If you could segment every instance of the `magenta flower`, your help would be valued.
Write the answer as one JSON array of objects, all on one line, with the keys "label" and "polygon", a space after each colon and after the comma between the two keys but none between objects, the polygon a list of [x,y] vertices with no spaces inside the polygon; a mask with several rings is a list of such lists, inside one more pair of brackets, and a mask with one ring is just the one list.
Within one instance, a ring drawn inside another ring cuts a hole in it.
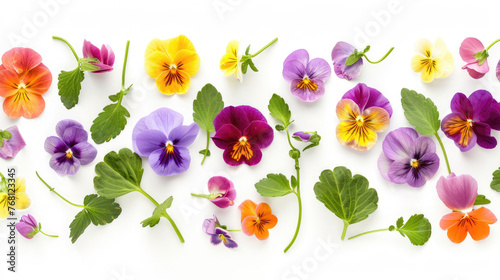
[{"label": "magenta flower", "polygon": [[232,238],[231,234],[227,231],[225,226],[221,226],[215,214],[212,219],[206,219],[203,224],[203,231],[211,236],[211,244],[216,245],[222,243],[228,248],[237,248],[238,246],[236,242]]},{"label": "magenta flower", "polygon": [[500,81],[500,59],[498,63],[497,62],[496,71],[496,76],[499,81]]},{"label": "magenta flower", "polygon": [[226,208],[230,206],[234,205],[234,200],[236,196],[236,191],[232,182],[226,178],[221,176],[213,176],[208,182],[208,189],[210,193],[209,195],[199,194],[190,194],[193,196],[206,198],[208,199],[217,206],[221,208]]},{"label": "magenta flower", "polygon": [[352,45],[346,42],[340,41],[334,46],[332,51],[331,56],[332,57],[335,74],[340,78],[348,80],[351,80],[360,76],[363,63],[363,59],[361,58],[353,64],[347,67],[345,63],[347,58],[354,53],[355,49]]},{"label": "magenta flower", "polygon": [[17,126],[12,126],[3,131],[0,130],[0,157],[4,159],[14,158],[20,150],[24,148],[26,144],[24,140],[19,131]]},{"label": "magenta flower", "polygon": [[47,152],[52,155],[49,163],[51,168],[55,170],[58,174],[73,175],[78,171],[81,165],[86,165],[92,162],[95,158],[97,154],[96,148],[87,142],[88,138],[88,135],[82,125],[74,120],[67,119],[59,122],[56,127],[56,132],[59,137],[51,136],[46,139],[44,147]]},{"label": "magenta flower", "polygon": [[217,116],[214,120],[215,134],[212,138],[215,144],[219,148],[224,149],[223,157],[226,163],[232,166],[237,166],[243,163],[252,166],[258,164],[262,157],[262,153],[261,149],[268,147],[273,141],[273,129],[267,123],[267,121],[260,111],[250,106],[243,105],[235,107],[231,106],[224,108]]},{"label": "magenta flower", "polygon": [[291,84],[291,93],[302,101],[313,102],[325,94],[325,86],[324,84],[331,74],[331,70],[329,64],[324,59],[316,58],[309,61],[309,53],[304,49],[300,49],[291,53],[285,60],[283,64],[283,71],[282,73],[285,80]]},{"label": "magenta flower", "polygon": [[500,126],[498,119],[492,118],[492,111],[497,111],[496,107],[492,110],[492,107],[497,105],[496,102],[488,91],[484,90],[477,90],[471,94],[468,99],[463,93],[456,93],[451,102],[451,107],[452,113],[448,115],[442,120],[441,127],[442,130],[448,138],[452,139],[462,152],[472,149],[476,143],[480,146],[486,149],[491,149],[497,146],[497,140],[491,136],[491,129],[490,125],[496,128]]},{"label": "magenta flower", "polygon": [[454,211],[458,211],[467,210],[473,207],[478,193],[478,183],[472,176],[468,175],[461,175],[457,176],[453,173],[452,173],[446,177],[442,176],[439,179],[437,183],[437,188],[438,196],[446,206],[450,209]]},{"label": "magenta flower", "polygon": [[98,66],[101,70],[92,71],[92,73],[97,73],[108,72],[113,70],[113,66],[115,61],[115,55],[113,51],[109,45],[105,45],[103,44],[100,50],[90,42],[84,39],[83,50],[83,54],[84,58],[96,58],[99,62],[92,63],[93,65]]},{"label": "magenta flower", "polygon": [[421,187],[430,179],[435,175],[439,167],[439,158],[436,153],[436,148],[434,143],[430,138],[423,136],[419,136],[417,132],[412,128],[399,128],[389,133],[384,140],[383,145],[383,151],[380,156],[378,162],[378,168],[383,178],[388,181],[398,184],[408,184],[413,187]]},{"label": "magenta flower", "polygon": [[487,59],[488,55],[488,50],[492,45],[485,49],[482,43],[477,38],[467,37],[462,43],[459,50],[461,58],[467,63],[461,68],[467,70],[470,76],[475,79],[478,79],[484,76],[489,70]]},{"label": "magenta flower", "polygon": [[134,128],[132,137],[134,150],[140,157],[149,157],[149,163],[152,168],[158,175],[167,176],[179,174],[186,171],[190,165],[190,156],[188,146],[192,144],[198,135],[199,129],[198,125],[194,123],[188,126],[183,124],[183,116],[179,113],[168,108],[160,108],[139,120]]},{"label": "magenta flower", "polygon": [[31,239],[39,232],[49,237],[59,237],[55,235],[49,235],[43,232],[41,228],[41,224],[37,223],[37,222],[33,216],[29,214],[22,216],[19,222],[17,222],[15,226],[16,226],[17,231],[23,236],[28,239]]}]

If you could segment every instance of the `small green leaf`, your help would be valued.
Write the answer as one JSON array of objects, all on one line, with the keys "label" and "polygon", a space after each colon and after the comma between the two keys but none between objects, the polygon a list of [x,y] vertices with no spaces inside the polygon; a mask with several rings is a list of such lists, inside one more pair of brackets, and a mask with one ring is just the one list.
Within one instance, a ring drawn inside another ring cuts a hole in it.
[{"label": "small green leaf", "polygon": [[500,192],[500,168],[496,170],[492,173],[493,177],[492,181],[490,185],[491,189],[496,190],[494,191]]},{"label": "small green leaf", "polygon": [[140,184],[142,177],[144,171],[142,167],[142,161],[140,157],[129,149],[123,148],[117,153],[113,151],[108,153],[104,158],[104,162],[100,162],[95,166],[95,171],[97,175],[94,179],[94,186],[98,193],[100,195],[107,198],[116,198],[131,192],[141,190]]},{"label": "small green leaf", "polygon": [[83,71],[97,71],[101,69],[100,67],[88,62],[81,62],[80,65],[80,70]]},{"label": "small green leaf", "polygon": [[402,235],[408,237],[411,243],[416,246],[422,246],[427,242],[431,235],[431,225],[427,218],[425,218],[423,214],[415,214],[409,218],[407,222],[401,227],[397,229]]},{"label": "small green leaf", "polygon": [[403,217],[401,217],[397,220],[396,225],[397,229],[399,229],[403,226],[404,222],[404,221]]},{"label": "small green leaf", "polygon": [[368,52],[370,49],[370,45],[367,45],[363,51],[364,54]]},{"label": "small green leaf", "polygon": [[246,48],[245,53],[245,55],[248,56],[250,56],[250,52],[249,54],[250,50],[250,46],[252,45],[250,45]]},{"label": "small green leaf", "polygon": [[7,140],[10,140],[12,137],[12,135],[10,131],[6,130],[0,130],[0,138]]},{"label": "small green leaf", "polygon": [[262,179],[255,184],[255,188],[260,195],[266,197],[280,197],[294,192],[290,186],[290,183],[285,175],[281,174],[268,174],[266,178]]},{"label": "small green leaf", "polygon": [[61,71],[58,77],[58,85],[59,93],[62,102],[67,109],[70,109],[75,106],[78,102],[80,92],[81,88],[81,83],[84,79],[84,72],[78,67],[72,71]]},{"label": "small green leaf", "polygon": [[248,60],[246,60],[242,62],[241,67],[242,74],[246,74],[248,69],[249,64]]},{"label": "small green leaf", "polygon": [[285,127],[283,125],[277,124],[275,127],[276,130],[279,131],[284,131],[285,129]]},{"label": "small green leaf", "polygon": [[210,156],[211,154],[210,150],[204,149],[202,150],[201,151],[200,149],[199,154],[205,155],[206,152],[206,156]]},{"label": "small green leaf", "polygon": [[283,98],[276,94],[273,94],[273,95],[269,102],[268,108],[270,112],[271,116],[272,116],[282,122],[285,128],[287,128],[290,123],[291,113],[291,112],[288,105],[284,100]]},{"label": "small green leaf", "polygon": [[198,124],[201,129],[211,132],[215,130],[213,123],[215,118],[224,107],[224,102],[223,102],[221,93],[211,84],[206,84],[198,93],[196,98],[193,102],[193,120]]},{"label": "small green leaf", "polygon": [[295,176],[293,174],[291,177],[291,183],[292,189],[294,189],[295,190],[298,185],[298,182]]},{"label": "small green leaf", "polygon": [[474,203],[474,205],[485,205],[491,203],[491,201],[485,197],[485,195],[478,194]]},{"label": "small green leaf", "polygon": [[346,60],[345,63],[346,66],[350,66],[357,62],[360,58],[361,60],[362,55],[353,53],[354,54],[349,55]]},{"label": "small green leaf", "polygon": [[440,126],[439,113],[436,106],[431,99],[427,98],[423,95],[409,89],[403,88],[401,92],[402,99],[401,100],[404,111],[405,116],[409,123],[413,125],[418,133],[423,135],[430,136],[435,134],[439,130]]},{"label": "small green leaf", "polygon": [[250,60],[249,58],[248,63],[250,67],[254,72],[258,72],[258,70],[251,59]]},{"label": "small green leaf", "polygon": [[143,227],[144,227],[148,226],[153,227],[158,224],[162,215],[162,214],[167,211],[165,210],[171,207],[173,201],[173,197],[171,196],[168,198],[162,203],[157,206],[153,212],[153,215],[150,217],[141,222],[142,226]]},{"label": "small green leaf", "polygon": [[83,210],[78,213],[70,225],[70,233],[71,243],[75,243],[77,239],[81,236],[89,225],[90,225],[91,221],[90,217],[88,213],[84,208]]}]

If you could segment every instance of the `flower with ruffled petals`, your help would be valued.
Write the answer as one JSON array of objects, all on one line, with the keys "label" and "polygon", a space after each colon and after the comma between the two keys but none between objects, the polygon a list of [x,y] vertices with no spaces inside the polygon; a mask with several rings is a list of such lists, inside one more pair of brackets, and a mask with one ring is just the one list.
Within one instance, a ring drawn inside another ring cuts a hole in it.
[{"label": "flower with ruffled petals", "polygon": [[209,195],[199,194],[190,194],[194,196],[206,198],[208,199],[217,206],[221,208],[226,208],[230,206],[234,205],[234,200],[236,197],[236,191],[232,182],[226,178],[222,176],[215,176],[210,178],[208,182],[208,189],[210,193]]},{"label": "flower with ruffled petals", "polygon": [[[25,179],[21,178],[16,178],[14,182],[14,192],[12,192],[12,187],[10,191],[8,186],[11,182],[8,183],[8,180],[0,173],[1,180],[0,183],[0,219],[6,219],[9,215],[9,208],[20,209],[26,209],[30,206],[31,202],[29,197],[26,192],[26,186]],[[14,201],[14,205],[12,205],[12,201]],[[9,199],[9,196],[14,198]],[[14,195],[8,195],[13,194]]]},{"label": "flower with ruffled petals", "polygon": [[459,147],[462,152],[472,149],[476,143],[483,148],[491,149],[497,146],[497,140],[491,136],[491,129],[490,124],[496,127],[500,125],[496,120],[492,120],[490,115],[492,110],[492,107],[496,102],[488,91],[484,90],[477,90],[471,94],[468,99],[463,93],[456,93],[451,102],[451,107],[452,113],[447,115],[441,122],[441,128],[447,137],[455,141],[455,144]]},{"label": "flower with ruffled petals", "polygon": [[272,214],[271,207],[266,203],[261,203],[257,206],[252,200],[245,200],[239,207],[241,214],[242,231],[247,235],[251,236],[255,234],[256,237],[260,240],[264,240],[268,238],[269,234],[269,230],[275,227],[278,221],[275,215]]},{"label": "flower with ruffled petals", "polygon": [[235,166],[245,163],[250,166],[258,164],[262,157],[262,153],[261,149],[268,147],[272,143],[274,135],[273,130],[268,124],[266,119],[260,111],[250,106],[243,105],[235,107],[231,106],[224,108],[217,116],[214,120],[215,134],[212,139],[217,147],[224,150],[223,157],[226,163],[230,165]]},{"label": "flower with ruffled petals", "polygon": [[140,157],[149,157],[149,162],[151,167],[158,175],[167,176],[179,174],[186,171],[190,165],[190,156],[188,146],[192,144],[198,135],[199,127],[195,122],[188,126],[183,124],[183,116],[179,113],[168,108],[161,108],[156,110],[147,116],[140,119],[134,128],[132,137],[134,150]]},{"label": "flower with ruffled petals", "polygon": [[339,41],[334,47],[331,54],[332,60],[333,60],[334,70],[337,76],[342,79],[351,80],[360,76],[363,63],[363,59],[360,59],[353,64],[349,66],[345,65],[346,60],[350,55],[354,53],[355,47],[348,43],[347,42]]},{"label": "flower with ruffled petals", "polygon": [[309,53],[304,49],[300,49],[291,53],[285,60],[283,64],[283,77],[287,82],[291,83],[291,88],[290,86],[291,93],[302,101],[311,102],[315,101],[325,94],[325,86],[324,84],[331,74],[331,69],[328,63],[323,58],[316,58],[309,61]]},{"label": "flower with ruffled petals", "polygon": [[441,38],[437,38],[434,43],[434,45],[427,39],[420,39],[415,46],[415,50],[419,53],[412,58],[411,65],[413,71],[421,73],[421,80],[427,83],[432,82],[436,78],[444,78],[451,74],[453,70],[454,62],[452,55],[447,49],[445,44]]},{"label": "flower with ruffled petals", "polygon": [[24,148],[26,144],[24,140],[19,131],[17,126],[12,126],[3,131],[0,130],[0,157],[6,159],[14,158],[20,150]]},{"label": "flower with ruffled petals", "polygon": [[337,116],[341,122],[337,125],[336,133],[338,141],[343,145],[361,151],[371,149],[375,144],[378,138],[377,133],[385,131],[388,127],[390,122],[390,118],[392,114],[392,108],[389,102],[378,90],[369,87],[364,84],[360,83],[347,92],[338,103],[336,108]]},{"label": "flower with ruffled petals", "polygon": [[108,72],[113,70],[113,66],[115,61],[115,55],[113,51],[109,45],[105,45],[103,44],[100,50],[90,42],[84,39],[83,50],[83,54],[84,58],[95,58],[99,61],[90,63],[100,68],[98,69],[100,70],[92,71],[92,73],[97,73]]},{"label": "flower with ruffled petals", "polygon": [[42,96],[50,88],[52,81],[52,76],[48,68],[42,62],[41,56],[36,52],[29,48],[13,48],[2,55],[2,65],[0,65],[0,96],[5,98],[3,105],[4,112],[11,118],[18,118],[22,116],[26,118],[34,118],[40,115],[43,111],[45,107],[45,102]]},{"label": "flower with ruffled petals", "polygon": [[235,40],[231,40],[228,44],[226,48],[226,54],[221,58],[220,63],[220,69],[224,71],[224,75],[227,76],[233,75],[240,81],[242,81],[243,75],[241,69],[241,54],[239,54],[239,42]]},{"label": "flower with ruffled petals", "polygon": [[145,54],[145,69],[147,74],[156,80],[156,85],[159,91],[165,94],[170,95],[176,93],[182,94],[187,92],[190,86],[190,77],[194,76],[198,71],[200,67],[200,59],[191,41],[185,35],[181,35],[167,40],[153,39],[148,45]]},{"label": "flower with ruffled petals", "polygon": [[74,175],[79,170],[80,166],[90,164],[95,158],[97,154],[97,149],[88,142],[88,134],[80,123],[70,119],[66,119],[59,122],[56,126],[56,132],[59,137],[51,136],[46,139],[44,147],[47,152],[52,155],[49,163],[51,168],[55,170],[58,174],[65,175]]},{"label": "flower with ruffled petals", "polygon": [[[474,205],[477,195],[478,185],[475,179],[469,175],[464,175],[456,176],[453,172],[446,178],[442,175],[437,184],[437,191],[439,197],[447,207],[453,211],[442,218],[440,222],[440,226],[443,230],[447,230],[447,234],[450,240],[455,243],[461,243],[469,233],[473,240],[479,241],[488,237],[490,230],[489,225],[494,223],[498,220],[493,213],[488,209],[484,207],[469,211]],[[466,213],[460,212],[467,209]]]},{"label": "flower with ruffled petals", "polygon": [[429,137],[423,136],[419,136],[417,132],[412,128],[399,128],[389,133],[383,141],[383,151],[380,156],[378,162],[378,167],[382,177],[388,181],[398,184],[403,184],[407,183],[413,187],[420,187],[424,185],[426,181],[433,177],[439,168],[439,158],[436,153],[436,148],[434,143]]}]

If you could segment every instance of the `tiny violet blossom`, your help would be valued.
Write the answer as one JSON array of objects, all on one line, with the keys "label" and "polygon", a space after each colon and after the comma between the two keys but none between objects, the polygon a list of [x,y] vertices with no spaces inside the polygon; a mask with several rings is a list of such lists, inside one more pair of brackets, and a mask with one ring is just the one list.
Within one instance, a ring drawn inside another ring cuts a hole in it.
[{"label": "tiny violet blossom", "polygon": [[316,132],[311,132],[297,131],[299,132],[295,132],[292,136],[292,138],[298,141],[306,143],[312,143],[303,149],[304,151],[308,149],[313,147],[318,146],[321,139],[321,136],[315,131]]},{"label": "tiny violet blossom", "polygon": [[310,60],[308,52],[304,49],[300,49],[291,53],[285,60],[283,64],[283,76],[286,81],[291,84],[290,89],[292,94],[301,100],[307,102],[311,102],[315,101],[325,94],[325,86],[324,84],[331,74],[331,68],[327,61],[321,58],[317,58]]},{"label": "tiny violet blossom", "polygon": [[84,39],[83,50],[83,58],[94,58],[98,60],[98,62],[89,62],[98,67],[98,70],[92,71],[92,73],[100,73],[112,71],[115,60],[115,55],[113,51],[109,45],[105,45],[103,44],[100,50],[90,42]]},{"label": "tiny violet blossom", "polygon": [[313,134],[307,133],[309,132],[300,131],[299,132],[295,132],[292,136],[295,140],[304,142],[308,142]]},{"label": "tiny violet blossom", "polygon": [[222,243],[228,248],[237,248],[238,244],[233,240],[231,235],[226,228],[226,226],[220,225],[219,221],[215,215],[213,215],[213,218],[205,219],[202,227],[204,232],[211,236],[211,240],[210,240],[213,245],[217,245]]},{"label": "tiny violet blossom", "polygon": [[168,108],[161,108],[154,111],[147,116],[140,119],[134,128],[132,138],[134,151],[141,157],[148,157],[150,166],[158,175],[165,176],[169,176],[179,174],[184,172],[189,168],[191,159],[189,153],[188,146],[192,144],[198,135],[199,127],[195,122],[190,125],[182,125],[183,121],[183,117],[180,113]]},{"label": "tiny violet blossom", "polygon": [[0,158],[7,159],[14,158],[20,150],[24,148],[26,144],[16,125],[8,128],[5,130],[0,130]]},{"label": "tiny violet blossom", "polygon": [[37,223],[37,222],[33,216],[29,214],[22,216],[19,222],[16,223],[16,228],[19,233],[24,237],[28,239],[32,239],[37,233],[41,233],[49,237],[59,237],[54,235],[49,235],[43,232],[42,229],[41,224]]},{"label": "tiny violet blossom", "polygon": [[461,175],[457,176],[453,173],[445,177],[441,176],[437,184],[437,188],[438,196],[446,206],[454,212],[444,215],[440,222],[441,229],[446,230],[449,239],[455,243],[461,243],[469,233],[472,239],[476,241],[484,239],[489,236],[490,230],[489,225],[494,223],[498,220],[489,209],[482,207],[472,210],[477,197],[478,185],[476,180],[471,175]]},{"label": "tiny violet blossom", "polygon": [[426,181],[433,177],[439,168],[439,158],[436,152],[436,148],[434,143],[429,137],[423,136],[419,136],[417,132],[412,128],[399,128],[389,133],[383,141],[383,151],[380,156],[378,162],[378,168],[383,178],[388,181],[398,184],[408,184],[413,187],[420,187],[424,185]]},{"label": "tiny violet blossom", "polygon": [[226,208],[234,205],[234,200],[236,197],[236,191],[232,182],[226,178],[221,176],[215,176],[210,178],[208,182],[208,189],[210,193],[209,195],[199,194],[190,194],[193,196],[205,198],[209,199],[213,203],[217,206],[221,208]]},{"label": "tiny violet blossom", "polygon": [[453,70],[454,62],[453,57],[447,49],[445,44],[441,38],[437,38],[433,45],[428,39],[422,39],[417,42],[415,46],[415,49],[418,54],[413,57],[411,61],[411,66],[414,72],[418,72],[421,73],[421,79],[423,82],[430,83],[436,78],[444,78],[450,75]]},{"label": "tiny violet blossom", "polygon": [[275,227],[278,221],[277,217],[274,215],[272,213],[271,207],[266,203],[255,204],[252,200],[246,200],[240,204],[239,208],[241,212],[241,218],[242,230],[246,235],[250,236],[255,235],[260,240],[264,240],[268,238],[269,234],[269,230]]},{"label": "tiny violet blossom", "polygon": [[49,162],[51,168],[55,170],[58,174],[65,175],[74,175],[79,170],[80,166],[90,164],[95,158],[97,154],[97,149],[88,142],[88,134],[80,123],[69,119],[61,120],[56,126],[56,132],[59,137],[51,136],[46,138],[44,148],[52,156]]},{"label": "tiny violet blossom", "polygon": [[[26,192],[26,184],[25,179],[19,177],[15,179],[14,186],[14,191],[10,190],[8,185],[12,183],[0,173],[0,219],[6,219],[10,214],[12,207],[16,209],[26,209],[30,206],[31,202],[30,198]],[[11,205],[12,201],[15,201],[14,206]],[[14,193],[14,195],[11,194]]]},{"label": "tiny violet blossom", "polygon": [[495,41],[486,48],[483,45],[480,40],[472,37],[468,37],[462,42],[459,50],[461,58],[466,64],[461,68],[467,70],[469,74],[472,78],[477,79],[481,78],[489,71],[489,67],[487,59],[489,55],[488,50],[495,44],[500,41],[500,39]]}]

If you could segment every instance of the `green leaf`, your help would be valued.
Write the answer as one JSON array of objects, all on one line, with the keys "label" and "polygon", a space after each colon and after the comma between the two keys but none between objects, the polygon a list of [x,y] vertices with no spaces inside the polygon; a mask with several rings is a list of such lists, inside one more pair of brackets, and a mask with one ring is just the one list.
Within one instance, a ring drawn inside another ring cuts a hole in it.
[{"label": "green leaf", "polygon": [[351,176],[351,171],[345,167],[337,167],[333,170],[324,170],[319,177],[320,181],[315,184],[314,189],[317,199],[321,202],[338,217],[348,224],[353,224],[361,221],[365,219],[377,209],[378,196],[375,189],[369,187],[368,179],[360,175]]},{"label": "green leaf", "polygon": [[81,62],[80,65],[80,70],[83,71],[97,71],[101,69],[100,67],[88,62]]},{"label": "green leaf", "polygon": [[162,214],[166,212],[166,209],[170,208],[172,204],[173,200],[173,196],[171,196],[168,198],[162,203],[157,206],[153,212],[153,215],[150,217],[141,222],[142,226],[143,227],[144,227],[148,226],[153,227],[159,223],[160,219],[163,215]]},{"label": "green leaf", "polygon": [[249,62],[250,61],[246,60],[242,62],[241,67],[242,74],[246,74],[247,73],[248,65],[249,67]]},{"label": "green leaf", "polygon": [[284,100],[283,98],[276,94],[273,94],[273,95],[269,102],[268,108],[270,112],[271,116],[272,116],[282,122],[285,128],[287,128],[290,123],[291,113],[291,112],[288,105]]},{"label": "green leaf", "polygon": [[492,181],[490,185],[491,189],[496,190],[494,191],[500,192],[500,167],[499,169],[494,171],[492,175],[493,175],[493,177]]},{"label": "green leaf", "polygon": [[224,102],[223,102],[221,93],[211,84],[206,84],[198,93],[196,98],[193,102],[193,120],[198,124],[201,129],[211,132],[215,130],[213,123],[215,118],[224,107]]},{"label": "green leaf", "polygon": [[255,184],[255,188],[260,195],[266,197],[280,197],[294,192],[292,188],[290,187],[290,183],[286,176],[282,174],[268,174],[266,178],[262,179]]},{"label": "green leaf", "polygon": [[401,92],[402,99],[401,100],[404,111],[405,116],[409,123],[413,125],[418,133],[423,135],[430,136],[435,134],[439,130],[440,126],[439,113],[435,104],[428,98],[423,95],[409,89],[403,88]]},{"label": "green leaf", "polygon": [[293,174],[291,177],[291,185],[292,189],[294,189],[295,190],[298,185],[298,182],[295,176]]},{"label": "green leaf", "polygon": [[[118,136],[125,127],[127,123],[127,117],[131,117],[128,111],[125,107],[121,105],[121,100],[124,95],[130,90],[131,86],[130,87],[119,92],[116,96],[120,95],[118,103],[114,104],[107,105],[99,115],[94,119],[93,124],[90,129],[92,138],[96,144],[100,144],[106,142],[108,142]],[[111,95],[110,97],[111,101],[112,99]]]},{"label": "green leaf", "polygon": [[474,203],[474,205],[485,205],[491,203],[491,201],[485,197],[485,195],[478,194]]},{"label": "green leaf", "polygon": [[403,226],[404,222],[404,221],[403,217],[401,217],[397,220],[396,225],[397,229],[401,228]]},{"label": "green leaf", "polygon": [[[402,227],[398,226],[397,230],[404,236],[408,237],[411,243],[416,246],[422,246],[427,242],[431,235],[431,225],[428,219],[422,214],[416,214],[411,216],[408,220]],[[402,218],[399,219],[402,221]]]},{"label": "green leaf", "polygon": [[98,193],[100,195],[107,198],[116,198],[131,192],[141,190],[140,184],[142,177],[144,171],[142,167],[142,161],[140,157],[129,149],[123,148],[117,153],[113,151],[108,153],[104,158],[104,162],[100,162],[95,166],[95,171],[97,175],[94,179],[94,186]]},{"label": "green leaf", "polygon": [[0,138],[7,140],[10,140],[12,137],[12,135],[10,131],[6,130],[0,130]]},{"label": "green leaf", "polygon": [[210,150],[206,149],[202,149],[204,150],[201,150],[200,149],[199,154],[205,155],[205,152],[207,156],[210,156],[211,154]]},{"label": "green leaf", "polygon": [[61,71],[58,77],[58,85],[59,93],[62,102],[67,109],[71,109],[73,107],[77,104],[81,88],[81,83],[84,79],[84,72],[78,67],[72,71]]},{"label": "green leaf", "polygon": [[91,222],[90,216],[88,214],[84,208],[83,210],[78,213],[75,217],[75,218],[70,225],[70,233],[71,243],[75,243],[78,238],[82,235]]},{"label": "green leaf", "polygon": [[254,72],[258,72],[258,70],[251,59],[250,60],[249,58],[248,63],[250,67]]},{"label": "green leaf", "polygon": [[352,53],[354,54],[349,55],[346,60],[345,63],[346,66],[350,66],[357,62],[362,56],[363,55]]}]

